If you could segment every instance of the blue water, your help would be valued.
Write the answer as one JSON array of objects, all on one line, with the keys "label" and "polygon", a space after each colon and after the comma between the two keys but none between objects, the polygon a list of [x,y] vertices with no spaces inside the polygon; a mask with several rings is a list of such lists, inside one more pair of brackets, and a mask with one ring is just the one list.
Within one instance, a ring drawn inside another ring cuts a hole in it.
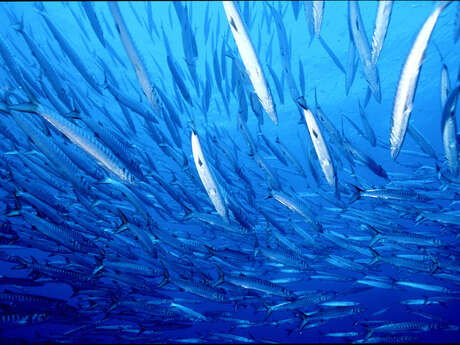
[{"label": "blue water", "polygon": [[[245,343],[332,343],[370,342],[452,343],[458,341],[460,299],[458,237],[460,229],[460,177],[452,175],[445,156],[441,126],[441,72],[444,64],[452,91],[459,82],[460,54],[458,35],[460,3],[451,3],[440,15],[426,49],[409,121],[434,149],[435,157],[428,155],[411,135],[406,135],[398,159],[391,160],[389,142],[394,101],[403,66],[420,29],[438,3],[423,1],[394,2],[378,65],[382,102],[366,97],[368,87],[362,63],[356,51],[356,73],[349,92],[345,93],[345,75],[308,27],[307,2],[235,2],[251,40],[276,107],[279,125],[275,125],[260,104],[246,72],[221,2],[119,2],[118,8],[156,96],[162,98],[160,114],[148,101],[117,29],[108,2],[93,2],[85,9],[81,2],[0,3],[0,62],[0,177],[0,343],[32,342],[95,343]],[[349,48],[348,1],[325,1],[320,33],[347,73]],[[326,182],[300,106],[295,102],[301,95],[315,116],[334,165],[337,191]],[[202,182],[194,161],[191,142],[192,128],[198,136],[206,162],[221,194],[228,222],[219,215]],[[361,1],[359,6],[369,46],[372,40],[378,3]],[[133,184],[118,175],[80,140],[94,143],[133,176]],[[286,32],[290,71],[294,86],[290,86],[273,13],[278,14]],[[80,136],[77,140],[44,116],[47,112],[68,122]],[[308,296],[331,297],[327,302],[344,302],[354,307],[337,307],[318,300],[295,307],[288,306]],[[10,108],[26,101],[45,106],[42,115]],[[372,147],[360,115],[358,101],[378,141]],[[314,95],[324,115],[335,127],[340,138],[334,138],[319,117]],[[38,302],[30,297],[12,301],[23,293],[61,300]],[[369,196],[373,191],[393,191],[396,199]],[[361,154],[371,158],[385,173],[376,174]],[[254,141],[248,145],[239,117]],[[83,77],[82,68],[95,80],[94,87]],[[38,131],[46,144],[34,141],[32,131]],[[70,58],[66,43],[83,67]],[[50,22],[65,40],[59,43]],[[276,305],[280,308],[267,315],[267,307]],[[276,87],[272,72],[280,82],[281,94]],[[40,64],[40,53],[52,68]],[[295,159],[293,163],[283,151],[284,146]],[[35,44],[35,52],[25,40],[25,35]],[[272,291],[283,287],[285,296]],[[259,156],[269,168],[256,163]],[[212,294],[218,292],[223,300],[215,300]],[[276,148],[274,153],[262,135]],[[241,283],[243,274],[251,283]],[[363,190],[359,199],[355,186]],[[405,321],[406,330],[396,326]]]}]

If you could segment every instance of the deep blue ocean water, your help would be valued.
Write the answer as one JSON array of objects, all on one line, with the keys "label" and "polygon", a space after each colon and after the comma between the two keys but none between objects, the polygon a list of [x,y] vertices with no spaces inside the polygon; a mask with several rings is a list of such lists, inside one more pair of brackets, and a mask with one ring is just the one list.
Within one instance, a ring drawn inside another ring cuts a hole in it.
[{"label": "deep blue ocean water", "polygon": [[[310,31],[319,15],[310,2],[235,2],[276,107],[278,125],[271,120],[249,78],[221,2],[164,2],[120,2],[115,5],[104,2],[0,3],[0,149],[0,261],[0,343],[47,342],[80,343],[305,343],[453,343],[459,341],[460,269],[457,245],[460,226],[460,179],[446,158],[442,132],[443,80],[449,79],[446,99],[460,82],[460,3],[453,2],[441,12],[426,47],[411,108],[410,123],[435,152],[431,156],[412,135],[406,134],[399,156],[393,161],[390,154],[390,135],[394,105],[403,67],[421,27],[439,4],[431,1],[395,1],[377,64],[382,101],[369,93],[364,67],[349,27],[348,1],[324,1],[318,35]],[[299,101],[303,96],[304,104],[315,116],[334,168],[336,187],[331,187],[322,171]],[[378,2],[358,1],[367,48],[371,49]],[[207,192],[203,184],[202,163],[208,166],[216,188]],[[198,136],[204,160],[192,148],[192,132]],[[360,105],[377,142],[374,146],[360,114]],[[346,93],[346,77],[354,67],[355,73],[350,89]],[[458,145],[458,133],[445,141],[452,147]],[[117,7],[129,36],[116,18]],[[216,192],[224,211],[216,210]]]}]

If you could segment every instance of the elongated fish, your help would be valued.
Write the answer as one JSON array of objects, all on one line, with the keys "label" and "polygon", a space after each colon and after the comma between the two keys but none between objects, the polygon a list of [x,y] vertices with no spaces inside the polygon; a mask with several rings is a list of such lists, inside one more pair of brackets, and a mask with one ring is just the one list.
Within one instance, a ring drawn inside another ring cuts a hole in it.
[{"label": "elongated fish", "polygon": [[216,210],[223,219],[228,222],[228,212],[218,186],[215,181],[213,176],[206,162],[203,152],[201,148],[200,142],[196,132],[192,131],[191,139],[192,149],[195,164],[199,175],[204,187],[210,198]]},{"label": "elongated fish", "polygon": [[450,86],[449,75],[447,66],[444,62],[441,69],[441,107],[443,108],[449,95],[450,90]]},{"label": "elongated fish", "polygon": [[82,2],[81,4],[85,12],[96,35],[101,44],[101,45],[105,47],[105,42],[102,28],[99,22],[95,11],[93,7],[93,3],[89,1],[87,2]]},{"label": "elongated fish", "polygon": [[232,1],[223,1],[224,9],[235,41],[249,77],[256,93],[263,107],[269,116],[276,125],[278,124],[278,120],[276,110],[268,84],[267,84],[261,67],[259,61],[245,27],[235,6]]},{"label": "elongated fish", "polygon": [[73,48],[59,31],[49,19],[47,15],[42,12],[40,12],[46,23],[51,32],[61,48],[66,54],[72,63],[82,76],[94,90],[101,94],[100,88],[93,75],[90,74],[83,62],[80,58],[79,55]]},{"label": "elongated fish", "polygon": [[390,138],[391,154],[392,159],[395,160],[399,154],[406,132],[410,114],[411,114],[416,88],[422,62],[426,48],[435,24],[441,12],[450,2],[444,2],[436,8],[426,20],[418,34],[404,65],[398,85],[394,103]]},{"label": "elongated fish", "polygon": [[310,44],[315,36],[319,38],[320,36],[320,30],[322,22],[322,18],[324,9],[324,0],[316,0],[312,1],[304,1],[304,6],[305,14],[311,39]]},{"label": "elongated fish", "polygon": [[457,7],[455,23],[454,36],[454,42],[455,44],[458,40],[460,36],[460,3],[457,3]]},{"label": "elongated fish", "polygon": [[358,102],[361,119],[368,139],[371,145],[375,147],[376,145],[376,137],[374,132],[371,126],[361,105],[360,102]]},{"label": "elongated fish", "polygon": [[327,44],[321,36],[318,36],[318,38],[321,44],[328,54],[332,59],[338,68],[345,74],[346,74],[346,72],[338,57],[336,56],[332,50]]},{"label": "elongated fish", "polygon": [[303,107],[304,115],[311,138],[323,172],[329,185],[335,189],[337,188],[336,183],[336,174],[332,160],[325,142],[318,125],[313,114],[310,109],[304,107],[299,103]]},{"label": "elongated fish", "polygon": [[377,102],[381,103],[381,91],[378,71],[376,66],[372,63],[371,52],[359,8],[358,1],[348,1],[349,15],[349,22],[354,42],[357,49],[360,60],[364,70],[365,77],[372,92]]},{"label": "elongated fish", "polygon": [[377,15],[375,25],[372,41],[372,47],[371,60],[374,65],[376,64],[381,51],[386,34],[391,15],[393,0],[382,0],[378,2]]},{"label": "elongated fish", "polygon": [[51,109],[41,104],[35,103],[24,103],[24,104],[9,105],[9,109],[30,113],[34,113],[39,115],[49,122],[68,138],[98,161],[102,165],[118,177],[124,182],[130,183],[134,183],[134,177],[117,157],[106,147],[99,142],[94,135],[90,135],[90,134],[58,114]]},{"label": "elongated fish", "polygon": [[159,117],[160,115],[160,110],[158,106],[156,97],[154,93],[154,85],[150,82],[146,68],[136,48],[120,12],[117,2],[109,2],[110,10],[115,22],[115,25],[119,34],[124,47],[134,69],[143,91],[152,108]]},{"label": "elongated fish", "polygon": [[444,149],[450,173],[454,176],[458,176],[458,147],[456,137],[457,129],[455,115],[455,107],[458,97],[460,90],[460,84],[454,88],[447,99],[443,109],[442,116],[441,125]]}]

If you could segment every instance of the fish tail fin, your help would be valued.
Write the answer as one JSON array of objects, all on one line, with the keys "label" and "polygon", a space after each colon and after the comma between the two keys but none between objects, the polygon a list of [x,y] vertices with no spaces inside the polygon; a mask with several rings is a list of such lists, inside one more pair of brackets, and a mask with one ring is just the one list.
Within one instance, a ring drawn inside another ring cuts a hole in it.
[{"label": "fish tail fin", "polygon": [[129,225],[129,224],[128,220],[126,216],[121,210],[122,209],[117,208],[117,210],[119,214],[122,224],[117,228],[116,233],[119,233],[128,229]]},{"label": "fish tail fin", "polygon": [[373,335],[374,331],[368,327],[365,327],[368,333],[366,334],[365,339],[367,339],[371,337]]},{"label": "fish tail fin", "polygon": [[214,287],[219,285],[223,283],[224,281],[224,274],[221,268],[216,264],[215,265],[218,271],[219,276],[218,280],[214,283],[213,284]]},{"label": "fish tail fin", "polygon": [[186,212],[182,218],[183,221],[187,220],[191,220],[189,219],[193,218],[193,212],[188,213]]},{"label": "fish tail fin", "polygon": [[273,311],[273,306],[269,306],[268,304],[264,303],[264,307],[267,309],[265,319],[266,321],[269,318]]},{"label": "fish tail fin", "polygon": [[28,267],[28,263],[27,262],[24,258],[18,256],[14,256],[10,258],[13,259],[17,262],[17,265],[13,266],[12,269],[24,269]]},{"label": "fish tail fin", "polygon": [[430,274],[432,274],[439,270],[440,267],[437,258],[436,258],[431,255],[430,254],[430,258],[433,264],[433,267],[431,271],[430,270]]},{"label": "fish tail fin", "polygon": [[40,264],[39,263],[37,259],[33,256],[31,256],[32,263],[36,265]]},{"label": "fish tail fin", "polygon": [[355,202],[355,201],[360,199],[361,197],[361,193],[363,190],[355,185],[351,184],[349,184],[353,187],[352,196],[350,200],[350,204]]},{"label": "fish tail fin", "polygon": [[21,33],[24,33],[24,16],[22,15],[20,20],[17,20],[15,24],[12,25],[12,28],[17,31]]},{"label": "fish tail fin", "polygon": [[369,248],[374,256],[373,260],[370,263],[370,265],[372,265],[379,261],[381,257],[379,253],[374,249],[370,247]]},{"label": "fish tail fin", "polygon": [[67,113],[63,114],[64,117],[68,120],[73,122],[76,118],[77,119],[81,120],[80,112],[75,108],[73,110]]},{"label": "fish tail fin", "polygon": [[182,218],[185,218],[192,214],[194,212],[188,207],[184,206],[183,209],[184,207],[184,217]]},{"label": "fish tail fin", "polygon": [[372,240],[369,245],[370,248],[372,249],[371,247],[376,243],[382,239],[382,236],[378,233],[377,233]]},{"label": "fish tail fin", "polygon": [[442,11],[452,2],[450,1],[445,0],[443,1],[439,1],[437,6],[440,10],[441,11]]},{"label": "fish tail fin", "polygon": [[112,304],[106,311],[106,313],[107,313],[115,309],[119,306],[119,301],[114,300]]},{"label": "fish tail fin", "polygon": [[309,320],[308,319],[308,315],[301,311],[298,311],[302,319],[301,325],[299,327],[299,331],[303,329],[307,324]]},{"label": "fish tail fin", "polygon": [[21,213],[22,207],[18,197],[16,193],[14,193],[15,207],[14,209],[8,211],[5,215],[9,217],[17,216],[21,215]]},{"label": "fish tail fin", "polygon": [[256,257],[260,251],[260,245],[258,239],[259,238],[255,235],[254,251],[254,257]]},{"label": "fish tail fin", "polygon": [[31,113],[37,113],[38,111],[38,104],[34,102],[24,102],[26,103],[21,103],[10,105],[8,105],[8,109],[22,112]]},{"label": "fish tail fin", "polygon": [[94,269],[91,276],[94,277],[100,272],[103,270],[104,266],[102,263],[101,265],[100,265]]},{"label": "fish tail fin", "polygon": [[107,89],[108,87],[108,77],[106,72],[104,69],[104,79],[102,85],[101,85],[103,89]]},{"label": "fish tail fin", "polygon": [[204,244],[205,247],[208,251],[207,256],[206,254],[206,258],[209,258],[215,255],[214,250],[211,246]]},{"label": "fish tail fin", "polygon": [[421,213],[420,211],[415,220],[416,225],[420,224],[421,223],[425,220],[425,216],[424,218],[422,211]]},{"label": "fish tail fin", "polygon": [[308,106],[307,105],[304,97],[302,96],[301,96],[296,99],[297,104],[303,109],[306,110],[308,110]]},{"label": "fish tail fin", "polygon": [[168,283],[170,279],[170,276],[168,271],[166,267],[162,261],[161,259],[160,262],[160,263],[162,267],[164,276],[163,280],[160,283],[158,287],[162,287]]}]

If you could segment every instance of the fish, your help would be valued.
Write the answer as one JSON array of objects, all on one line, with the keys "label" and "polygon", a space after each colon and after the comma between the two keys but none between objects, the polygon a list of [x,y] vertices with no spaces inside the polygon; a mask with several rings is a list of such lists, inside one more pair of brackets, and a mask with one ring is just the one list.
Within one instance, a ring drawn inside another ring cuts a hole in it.
[{"label": "fish", "polygon": [[336,172],[325,141],[323,137],[313,114],[310,109],[304,107],[299,102],[299,105],[303,108],[304,112],[305,119],[310,135],[312,141],[322,170],[325,177],[329,185],[337,191],[337,187]]},{"label": "fish", "polygon": [[322,22],[323,13],[324,9],[324,1],[320,0],[314,0],[313,2],[312,0],[313,14],[314,30],[316,37],[320,38],[320,30]]},{"label": "fish", "polygon": [[381,52],[391,16],[392,11],[393,1],[391,0],[385,0],[378,3],[377,13],[371,47],[372,47],[371,58],[372,63],[376,66],[376,64]]},{"label": "fish", "polygon": [[[449,35],[430,38],[437,51],[425,78],[434,80],[423,96],[421,111],[434,111],[423,120],[409,121],[407,131],[413,139],[395,162],[385,155],[392,147],[383,141],[386,98],[379,106],[367,82],[351,87],[360,59],[346,4],[336,7],[336,17],[313,12],[315,6],[329,6],[322,2],[234,3],[259,59],[264,56],[263,69],[275,86],[277,114],[284,119],[276,126],[269,120],[244,64],[223,7],[191,3],[115,4],[129,29],[128,45],[133,44],[152,88],[157,112],[147,100],[134,67],[127,66],[120,50],[127,50],[113,23],[105,21],[112,5],[105,8],[64,2],[57,13],[45,3],[0,7],[5,22],[0,49],[0,260],[6,271],[0,275],[0,326],[3,342],[130,342],[198,343],[209,342],[280,343],[287,337],[301,341],[315,336],[356,343],[398,343],[418,341],[435,336],[441,342],[455,341],[460,325],[445,316],[456,310],[460,301],[458,256],[460,179],[452,173],[441,138],[446,134],[448,146],[460,136],[454,125],[460,78],[448,80],[449,72],[456,71],[457,52]],[[404,28],[386,24],[386,37],[372,12],[380,5],[360,3],[364,24],[376,25],[368,56],[382,73],[382,94],[399,82],[388,75],[388,65],[400,52],[393,38],[414,33],[414,17],[431,11],[431,4],[394,3],[393,18],[404,18]],[[99,94],[74,66],[39,12],[43,12],[95,81]],[[456,4],[443,11],[439,31],[454,35]],[[318,65],[316,59],[328,45],[345,71],[345,95],[340,92],[341,75],[333,57]],[[382,51],[383,44],[390,49],[373,62],[375,49]],[[330,330],[341,320],[350,320],[344,327]],[[347,63],[342,60],[340,49],[348,49]],[[391,304],[373,297],[383,292]],[[327,157],[332,166],[323,165],[319,157]],[[101,38],[90,21],[100,24]],[[297,19],[303,5],[307,18]],[[421,75],[419,93],[426,81]],[[444,126],[436,133],[437,121]],[[38,22],[42,28],[25,24]],[[275,326],[278,332],[264,332]]]},{"label": "fish", "polygon": [[191,137],[191,142],[194,160],[197,171],[200,177],[202,183],[210,199],[219,215],[223,218],[225,222],[229,223],[228,215],[228,211],[225,205],[219,185],[216,182],[204,156],[199,139],[197,134],[193,129]]},{"label": "fish", "polygon": [[444,105],[442,115],[441,122],[441,126],[444,150],[450,172],[454,177],[458,175],[458,144],[456,138],[457,129],[455,115],[455,110],[456,104],[458,100],[458,95],[460,92],[460,85],[457,85],[450,93]]},{"label": "fish", "polygon": [[68,56],[72,63],[82,76],[95,91],[101,94],[100,87],[97,83],[94,77],[88,71],[79,56],[73,48],[59,31],[49,19],[47,14],[44,12],[40,12],[48,27],[61,48],[66,54]]},{"label": "fish", "polygon": [[358,101],[360,115],[362,120],[363,126],[365,130],[367,138],[372,146],[376,147],[376,137],[374,131],[371,126],[361,105]]},{"label": "fish", "polygon": [[39,103],[24,103],[22,104],[10,105],[9,109],[29,113],[34,113],[41,116],[65,135],[73,142],[96,159],[107,169],[113,173],[126,183],[134,183],[135,179],[134,177],[116,156],[93,136],[87,132],[78,127],[68,120],[56,113],[51,109]]},{"label": "fish", "polygon": [[105,41],[102,28],[99,22],[95,11],[91,2],[85,2],[80,4],[82,5],[82,6],[85,11],[85,12],[96,35],[101,45],[105,47]]},{"label": "fish", "polygon": [[321,44],[324,48],[328,54],[332,59],[337,67],[345,74],[346,74],[346,72],[338,57],[336,56],[332,50],[327,44],[324,39],[320,36],[318,36],[318,38]]},{"label": "fish", "polygon": [[261,104],[264,109],[276,126],[278,123],[278,119],[275,105],[273,101],[271,92],[265,78],[257,56],[255,52],[251,41],[246,31],[245,25],[241,19],[237,9],[232,1],[223,1],[224,10],[234,38],[248,75]]},{"label": "fish", "polygon": [[413,105],[413,100],[415,95],[417,84],[425,53],[426,48],[437,20],[442,12],[449,2],[443,2],[434,9],[421,28],[413,44],[404,64],[400,77],[397,90],[395,96],[391,124],[390,140],[391,152],[391,157],[394,161],[398,156],[405,137],[406,131]]},{"label": "fish", "polygon": [[458,4],[457,6],[456,17],[455,21],[454,30],[454,40],[455,44],[457,42],[459,37],[460,37],[460,8]]},{"label": "fish", "polygon": [[364,70],[364,73],[369,87],[374,97],[379,104],[381,101],[381,91],[379,75],[377,67],[372,61],[371,52],[360,12],[359,6],[357,1],[348,1],[349,19],[349,23],[355,46],[358,52],[359,57]]},{"label": "fish", "polygon": [[155,86],[150,81],[147,70],[129,32],[116,2],[109,2],[108,5],[116,26],[118,33],[126,52],[135,71],[139,82],[146,98],[152,108],[159,117],[160,115],[156,97],[154,91]]}]

